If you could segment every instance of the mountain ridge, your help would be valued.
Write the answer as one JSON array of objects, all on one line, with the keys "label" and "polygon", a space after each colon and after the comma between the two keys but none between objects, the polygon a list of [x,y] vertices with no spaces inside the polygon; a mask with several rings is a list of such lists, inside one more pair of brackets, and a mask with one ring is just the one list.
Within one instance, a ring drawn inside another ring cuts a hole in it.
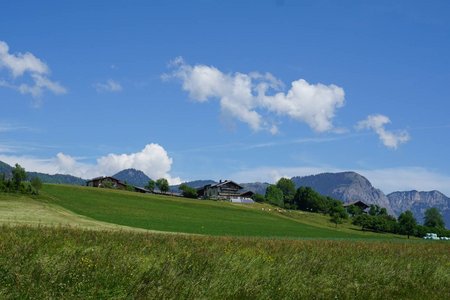
[{"label": "mountain ridge", "polygon": [[443,217],[446,227],[450,227],[450,198],[444,194],[436,190],[428,191],[422,191],[413,190],[409,191],[399,191],[391,193],[387,195],[392,208],[398,214],[406,210],[411,210],[419,223],[423,223],[424,214],[427,209],[433,207],[438,208]]}]

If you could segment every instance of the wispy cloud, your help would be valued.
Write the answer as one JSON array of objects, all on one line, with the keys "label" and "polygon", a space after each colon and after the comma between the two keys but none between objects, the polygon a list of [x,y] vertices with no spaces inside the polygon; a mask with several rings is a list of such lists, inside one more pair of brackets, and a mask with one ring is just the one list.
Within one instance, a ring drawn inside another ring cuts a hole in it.
[{"label": "wispy cloud", "polygon": [[110,79],[105,82],[102,82],[96,83],[93,85],[97,92],[119,92],[123,90],[123,89],[122,85],[118,82],[111,79]]},{"label": "wispy cloud", "polygon": [[288,92],[281,92],[285,84],[268,72],[263,74],[255,72],[227,74],[212,66],[202,65],[189,65],[181,58],[177,58],[170,64],[174,71],[170,74],[163,75],[163,79],[176,78],[182,81],[182,88],[189,93],[190,98],[199,102],[205,102],[211,99],[219,99],[222,113],[249,125],[253,131],[266,130],[275,135],[278,131],[277,124],[270,121],[278,116],[286,116],[299,122],[305,123],[315,131],[320,132],[332,131],[335,127],[332,123],[336,110],[344,105],[344,89],[334,84],[327,85],[319,83],[313,85],[302,78],[292,82]]},{"label": "wispy cloud", "polygon": [[[8,44],[4,41],[0,41],[0,69],[6,69],[10,74],[11,79],[0,78],[0,87],[5,87],[14,89],[23,94],[29,94],[34,98],[40,98],[45,91],[49,91],[57,95],[66,93],[68,91],[60,83],[49,79],[50,70],[46,63],[27,51],[25,54],[19,53],[10,53]],[[26,74],[28,74],[32,84],[23,81],[18,83],[19,79],[23,79]]]},{"label": "wispy cloud", "polygon": [[35,131],[36,129],[30,127],[17,125],[13,124],[4,123],[0,123],[0,133],[10,132],[15,131]]},{"label": "wispy cloud", "polygon": [[355,138],[363,134],[348,134],[346,135],[333,136],[323,137],[313,137],[281,140],[256,143],[240,142],[224,144],[209,145],[205,145],[200,147],[183,149],[176,152],[198,152],[221,151],[245,151],[262,148],[266,148],[281,147],[289,145],[302,144],[311,144],[328,143]]},{"label": "wispy cloud", "polygon": [[386,116],[378,114],[379,115],[369,115],[366,119],[359,122],[356,127],[359,130],[366,129],[370,129],[374,131],[385,146],[389,148],[396,149],[400,144],[405,143],[411,139],[407,131],[402,130],[400,131],[390,131],[385,129],[385,125],[391,123],[390,119]]}]

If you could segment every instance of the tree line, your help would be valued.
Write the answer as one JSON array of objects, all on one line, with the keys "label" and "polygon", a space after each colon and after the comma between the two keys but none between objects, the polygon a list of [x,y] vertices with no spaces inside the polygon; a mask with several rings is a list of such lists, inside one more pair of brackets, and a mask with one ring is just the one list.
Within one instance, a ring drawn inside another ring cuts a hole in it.
[{"label": "tree line", "polygon": [[12,168],[12,174],[11,178],[6,178],[6,175],[3,173],[0,174],[0,192],[13,193],[17,193],[33,195],[38,195],[40,190],[42,186],[42,181],[37,177],[33,177],[31,180],[27,181],[27,174],[24,168],[19,165],[20,164],[15,164],[15,167]]},{"label": "tree line", "polygon": [[389,215],[386,209],[372,204],[367,211],[363,211],[360,207],[354,205],[344,208],[343,203],[330,197],[321,195],[310,187],[299,187],[297,190],[293,181],[286,178],[282,178],[274,185],[268,185],[265,195],[255,194],[253,199],[258,202],[266,202],[279,207],[289,209],[306,211],[325,214],[330,216],[330,221],[337,225],[348,219],[355,225],[360,226],[362,230],[366,230],[378,232],[401,234],[409,236],[423,237],[427,233],[436,233],[441,236],[450,236],[450,230],[445,229],[445,224],[442,216],[437,208],[430,208],[425,212],[424,225],[418,224],[412,212],[408,210],[400,214],[398,218]]}]

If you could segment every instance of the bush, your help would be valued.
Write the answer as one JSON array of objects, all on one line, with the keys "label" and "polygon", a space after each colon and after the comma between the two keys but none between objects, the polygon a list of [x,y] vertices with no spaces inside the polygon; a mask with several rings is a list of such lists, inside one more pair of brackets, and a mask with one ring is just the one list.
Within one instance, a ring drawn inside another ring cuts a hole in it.
[{"label": "bush", "polygon": [[42,187],[42,182],[39,177],[34,177],[31,181],[31,186],[37,191],[39,191]]},{"label": "bush", "polygon": [[253,199],[256,203],[257,202],[261,203],[265,201],[265,197],[263,195],[256,193],[252,196],[252,201]]},{"label": "bush", "polygon": [[190,198],[196,198],[198,197],[197,190],[194,188],[190,187],[184,183],[180,185],[179,188],[182,192],[183,197]]}]

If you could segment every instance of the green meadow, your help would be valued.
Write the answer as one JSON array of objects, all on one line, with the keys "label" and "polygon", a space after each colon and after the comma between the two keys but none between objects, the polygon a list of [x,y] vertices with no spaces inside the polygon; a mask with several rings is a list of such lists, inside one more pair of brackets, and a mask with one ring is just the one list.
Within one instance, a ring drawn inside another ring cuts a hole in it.
[{"label": "green meadow", "polygon": [[[225,236],[243,236],[291,238],[386,238],[386,235],[375,234],[362,232],[355,227],[341,226],[336,230],[327,217],[316,214],[304,214],[296,212],[280,212],[274,207],[259,204],[245,205],[219,201],[201,200],[195,200],[169,196],[148,194],[142,194],[123,191],[72,186],[52,185],[46,185],[42,193],[49,203],[57,205],[76,213],[99,221],[151,230]],[[311,220],[318,220],[318,222],[311,222]]]},{"label": "green meadow", "polygon": [[16,194],[0,194],[0,299],[311,299],[445,299],[450,293],[450,244],[445,241],[408,240],[402,236],[363,232],[347,222],[335,228],[326,215],[280,210],[265,204],[241,205],[216,201],[192,200],[168,196],[144,194],[122,191],[62,185],[45,185],[39,196],[27,196]]}]

